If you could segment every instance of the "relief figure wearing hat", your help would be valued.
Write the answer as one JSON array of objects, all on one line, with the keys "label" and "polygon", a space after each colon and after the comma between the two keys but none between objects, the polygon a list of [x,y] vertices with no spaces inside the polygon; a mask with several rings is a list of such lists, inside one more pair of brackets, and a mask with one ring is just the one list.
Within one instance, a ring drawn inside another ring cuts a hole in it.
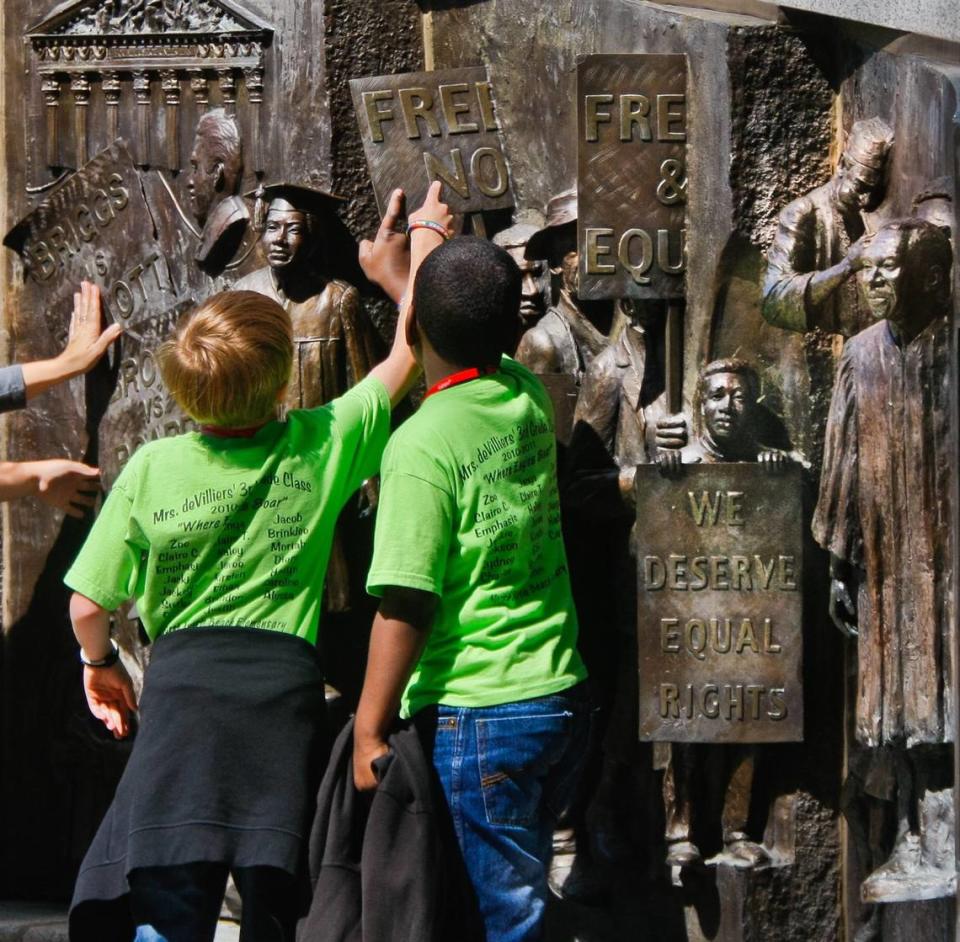
[{"label": "relief figure wearing hat", "polygon": [[859,241],[867,230],[864,212],[874,209],[884,199],[885,176],[894,133],[879,117],[854,122],[836,170],[828,182],[789,203],[779,214],[777,233],[767,253],[767,270],[763,286],[762,314],[769,323],[789,330],[804,331],[816,329],[849,337],[871,324],[872,316],[858,295],[853,276],[862,247]]},{"label": "relief figure wearing hat", "polygon": [[246,204],[239,195],[243,174],[242,142],[236,122],[224,109],[215,109],[202,115],[198,122],[186,183],[192,212],[201,229],[195,259],[199,268],[210,276],[219,275],[238,251],[248,226],[249,214]]},{"label": "relief figure wearing hat", "polygon": [[613,305],[604,301],[581,302],[577,294],[579,278],[579,255],[577,247],[577,189],[570,189],[551,198],[547,204],[546,225],[529,237],[524,256],[530,261],[546,260],[552,273],[559,281],[556,299],[536,325],[526,331],[517,348],[516,359],[536,374],[563,374],[571,376],[578,387],[589,364],[606,344],[612,323]]},{"label": "relief figure wearing hat", "polygon": [[[284,404],[285,408],[311,408],[331,401],[362,379],[376,361],[376,341],[371,324],[361,312],[358,291],[347,282],[329,277],[325,271],[323,229],[324,219],[329,219],[339,198],[321,190],[289,184],[274,184],[255,191],[255,219],[268,264],[235,282],[235,290],[252,290],[273,298],[289,312],[293,323],[295,358]],[[342,543],[338,536],[333,548],[327,579],[327,611],[344,611],[350,607],[348,570]]]}]

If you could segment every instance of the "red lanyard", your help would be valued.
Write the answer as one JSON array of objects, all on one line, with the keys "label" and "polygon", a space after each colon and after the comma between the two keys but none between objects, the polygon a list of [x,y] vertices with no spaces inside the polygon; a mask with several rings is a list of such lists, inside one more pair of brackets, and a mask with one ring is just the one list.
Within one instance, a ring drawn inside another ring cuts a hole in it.
[{"label": "red lanyard", "polygon": [[220,438],[249,438],[254,436],[267,423],[262,423],[259,425],[239,428],[237,427],[228,427],[212,425],[200,425],[200,432],[205,435]]},{"label": "red lanyard", "polygon": [[425,394],[425,399],[436,393],[486,375],[490,375],[498,371],[497,367],[491,366],[481,368],[472,367],[450,375],[442,379],[432,386]]}]

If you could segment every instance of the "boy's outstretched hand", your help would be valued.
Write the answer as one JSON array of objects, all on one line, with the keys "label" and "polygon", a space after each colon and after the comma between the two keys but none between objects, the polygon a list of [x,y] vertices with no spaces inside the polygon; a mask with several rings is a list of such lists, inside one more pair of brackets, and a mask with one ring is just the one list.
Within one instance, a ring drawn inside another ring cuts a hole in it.
[{"label": "boy's outstretched hand", "polygon": [[391,195],[387,210],[373,241],[362,240],[359,247],[359,262],[366,276],[381,287],[394,302],[399,304],[406,288],[410,265],[410,245],[405,233],[397,230],[398,221],[405,215],[405,197],[402,189],[395,189]]},{"label": "boy's outstretched hand", "polygon": [[131,680],[122,662],[118,662],[110,667],[84,667],[83,683],[88,705],[93,715],[102,721],[117,739],[125,738],[130,730],[130,714],[137,709],[136,698]]}]

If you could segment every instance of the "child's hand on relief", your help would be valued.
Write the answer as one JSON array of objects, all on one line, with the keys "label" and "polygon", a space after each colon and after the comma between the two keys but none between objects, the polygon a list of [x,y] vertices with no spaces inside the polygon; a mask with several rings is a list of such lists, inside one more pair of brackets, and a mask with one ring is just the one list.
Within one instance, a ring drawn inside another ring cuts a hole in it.
[{"label": "child's hand on relief", "polygon": [[108,348],[122,333],[122,328],[116,323],[101,330],[101,297],[99,287],[87,281],[82,281],[80,291],[74,293],[74,308],[69,327],[69,336],[67,345],[59,358],[65,364],[64,372],[69,375],[88,372],[104,354]]},{"label": "child's hand on relief", "polygon": [[439,198],[442,191],[442,185],[438,179],[429,186],[423,205],[409,214],[410,222],[427,221],[435,223],[442,227],[447,237],[452,236],[451,224],[453,218],[448,205]]},{"label": "child's hand on relief", "polygon": [[94,716],[102,721],[117,739],[125,738],[130,730],[130,714],[137,709],[137,703],[131,679],[120,661],[109,667],[84,667],[84,688],[89,708]]},{"label": "child's hand on relief", "polygon": [[410,265],[410,246],[405,232],[396,230],[398,222],[404,214],[405,198],[402,190],[396,188],[391,195],[388,206],[374,241],[364,239],[359,245],[359,262],[366,276],[373,282],[379,285],[395,303],[399,303],[406,288]]}]

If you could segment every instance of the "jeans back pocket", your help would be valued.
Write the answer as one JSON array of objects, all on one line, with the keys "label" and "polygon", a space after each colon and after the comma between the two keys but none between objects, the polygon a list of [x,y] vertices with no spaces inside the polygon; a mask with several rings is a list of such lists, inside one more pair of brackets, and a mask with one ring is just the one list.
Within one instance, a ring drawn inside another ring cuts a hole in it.
[{"label": "jeans back pocket", "polygon": [[487,822],[494,826],[526,828],[535,823],[539,816],[544,784],[551,771],[566,756],[573,716],[572,712],[565,711],[547,714],[533,714],[476,719],[478,759],[481,788]]}]

